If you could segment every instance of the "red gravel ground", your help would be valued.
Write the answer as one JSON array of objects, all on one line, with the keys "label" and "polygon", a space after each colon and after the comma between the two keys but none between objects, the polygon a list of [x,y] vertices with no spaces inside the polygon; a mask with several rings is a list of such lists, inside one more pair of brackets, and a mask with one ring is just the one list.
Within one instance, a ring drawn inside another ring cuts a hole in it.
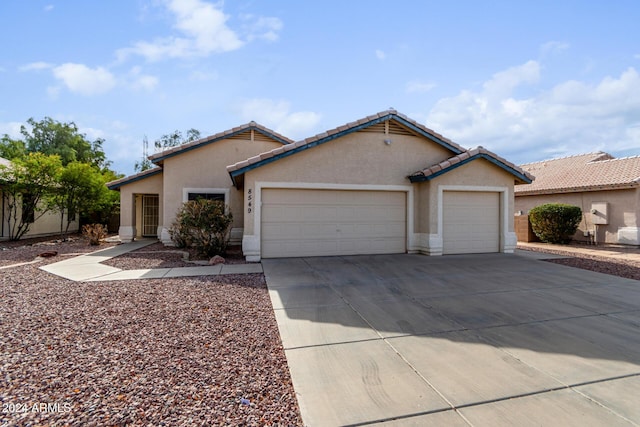
[{"label": "red gravel ground", "polygon": [[[158,242],[103,262],[103,264],[118,268],[125,270],[153,268],[193,267],[199,264],[190,261],[200,261],[200,264],[207,264],[206,259],[204,261],[197,257],[195,250],[188,248],[178,248],[166,246],[160,242]],[[239,246],[231,246],[227,251],[225,257],[225,264],[242,264],[246,263]]]},{"label": "red gravel ground", "polygon": [[[568,245],[565,250],[557,246],[546,248],[520,247],[520,249],[554,254],[564,256],[565,254],[568,258],[552,259],[545,260],[545,261],[569,266],[598,272],[631,279],[640,280],[640,262],[631,260],[618,259],[614,259],[596,255],[582,254],[571,250],[571,245]],[[616,251],[626,253],[640,253],[640,248],[632,247],[615,248]],[[601,250],[611,250],[611,248],[606,246],[601,246]],[[589,249],[598,250],[598,247],[589,247]]]},{"label": "red gravel ground", "polygon": [[[0,270],[0,405],[0,425],[63,425],[102,426],[107,425],[200,426],[223,425],[262,426],[294,426],[302,424],[285,357],[263,275],[257,274],[92,283],[77,283],[58,278],[38,269],[40,263]],[[32,247],[0,252],[0,260],[9,252],[12,260],[30,260],[33,256]]]}]

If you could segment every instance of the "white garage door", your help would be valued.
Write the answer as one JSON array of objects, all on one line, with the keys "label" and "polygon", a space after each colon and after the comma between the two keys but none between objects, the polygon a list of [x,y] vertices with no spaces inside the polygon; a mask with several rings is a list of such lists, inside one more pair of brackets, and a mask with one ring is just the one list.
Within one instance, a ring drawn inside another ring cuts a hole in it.
[{"label": "white garage door", "polygon": [[262,189],[261,253],[263,258],[394,253],[404,253],[406,248],[406,197],[404,192],[331,190],[281,189]]},{"label": "white garage door", "polygon": [[499,192],[467,192],[445,191],[443,195],[443,254],[480,253],[500,252],[500,237]]}]

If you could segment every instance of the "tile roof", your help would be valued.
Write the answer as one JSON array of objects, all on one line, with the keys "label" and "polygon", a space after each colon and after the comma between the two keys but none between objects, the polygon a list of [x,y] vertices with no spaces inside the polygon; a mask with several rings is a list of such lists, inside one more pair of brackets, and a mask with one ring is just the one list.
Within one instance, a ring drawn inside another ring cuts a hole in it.
[{"label": "tile roof", "polygon": [[522,165],[521,168],[536,176],[536,180],[531,184],[519,186],[515,188],[516,195],[543,194],[590,191],[636,187],[640,186],[640,156],[621,158],[615,158],[608,153],[600,152],[595,152]]},{"label": "tile roof", "polygon": [[482,147],[478,147],[459,154],[415,173],[409,176],[410,182],[416,182],[427,181],[450,171],[471,161],[481,158],[487,160],[510,173],[516,177],[519,184],[532,182],[535,179],[533,175],[519,167],[490,151]]},{"label": "tile roof", "polygon": [[214,142],[240,134],[247,131],[254,130],[276,141],[286,145],[294,142],[286,137],[253,121],[246,124],[203,138],[165,150],[161,152],[152,155],[148,157],[153,163],[158,163],[165,159],[179,154]]},{"label": "tile roof", "polygon": [[434,131],[402,114],[393,109],[389,109],[337,127],[297,142],[274,149],[226,167],[235,184],[236,182],[236,177],[251,169],[255,168],[295,153],[337,138],[349,133],[364,129],[376,124],[391,120],[395,120],[415,132],[424,136],[456,154],[466,151],[464,148]]},{"label": "tile roof", "polygon": [[128,176],[106,183],[107,188],[111,190],[117,190],[122,186],[157,174],[162,172],[164,170],[160,167],[155,167],[150,169],[143,171],[133,175]]}]

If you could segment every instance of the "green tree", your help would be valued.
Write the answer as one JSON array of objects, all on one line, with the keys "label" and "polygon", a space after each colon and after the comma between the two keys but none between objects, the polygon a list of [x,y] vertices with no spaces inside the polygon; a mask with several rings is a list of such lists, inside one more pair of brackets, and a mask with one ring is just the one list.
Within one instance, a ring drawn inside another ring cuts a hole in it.
[{"label": "green tree", "polygon": [[110,191],[105,187],[104,175],[94,167],[87,163],[75,162],[68,163],[61,171],[57,184],[57,189],[49,202],[52,208],[56,210],[60,213],[60,234],[67,233],[71,224],[82,216],[87,216],[97,210],[100,210],[100,205],[106,191]]},{"label": "green tree", "polygon": [[5,133],[0,140],[0,157],[10,160],[23,157],[25,156],[27,152],[26,147],[23,141],[19,140],[15,140],[11,138]]},{"label": "green tree", "polygon": [[42,153],[29,153],[26,157],[13,159],[11,166],[0,166],[0,182],[2,186],[2,193],[7,211],[7,216],[10,240],[18,240],[29,231],[31,224],[51,209],[51,205],[47,203],[54,195],[62,168],[60,157],[56,155],[46,155]]},{"label": "green tree", "polygon": [[80,133],[74,122],[61,123],[46,116],[42,121],[35,121],[32,117],[26,121],[29,126],[21,126],[21,132],[24,138],[24,143],[27,152],[38,152],[50,155],[58,155],[63,165],[76,161],[90,164],[100,169],[108,168],[110,164],[106,159],[106,155],[103,150],[104,139],[99,138],[93,141],[89,141],[84,134]]}]

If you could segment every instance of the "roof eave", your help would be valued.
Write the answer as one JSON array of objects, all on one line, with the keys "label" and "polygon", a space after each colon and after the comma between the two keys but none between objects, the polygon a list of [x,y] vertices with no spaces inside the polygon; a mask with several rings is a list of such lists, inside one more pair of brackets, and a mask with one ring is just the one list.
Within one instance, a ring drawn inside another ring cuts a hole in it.
[{"label": "roof eave", "polygon": [[559,194],[574,193],[603,191],[614,190],[621,190],[638,188],[640,187],[640,183],[631,182],[631,183],[608,185],[589,186],[581,187],[572,187],[548,189],[515,191],[515,196],[524,196],[538,195]]},{"label": "roof eave", "polygon": [[163,168],[157,167],[159,168],[150,169],[149,172],[145,173],[144,172],[133,175],[109,182],[105,184],[109,190],[119,190],[119,188],[125,185],[151,177],[163,172]]},{"label": "roof eave", "polygon": [[253,130],[272,139],[285,145],[292,143],[292,141],[288,140],[257,125],[251,125],[239,128],[235,131],[215,136],[198,141],[194,141],[192,145],[178,146],[160,153],[154,154],[147,158],[156,164],[159,164],[168,158],[176,156],[195,149],[200,148],[215,142],[233,137],[248,131]]},{"label": "roof eave", "polygon": [[295,148],[258,161],[237,169],[229,171],[232,181],[235,182],[235,178],[245,173],[296,153],[325,143],[355,132],[359,131],[368,127],[391,120],[395,120],[413,131],[447,149],[457,155],[463,152],[460,148],[422,129],[406,119],[394,112],[389,113],[372,119],[364,123],[358,124],[338,132],[330,133],[323,137],[314,140],[308,143],[301,141],[295,143]]}]

